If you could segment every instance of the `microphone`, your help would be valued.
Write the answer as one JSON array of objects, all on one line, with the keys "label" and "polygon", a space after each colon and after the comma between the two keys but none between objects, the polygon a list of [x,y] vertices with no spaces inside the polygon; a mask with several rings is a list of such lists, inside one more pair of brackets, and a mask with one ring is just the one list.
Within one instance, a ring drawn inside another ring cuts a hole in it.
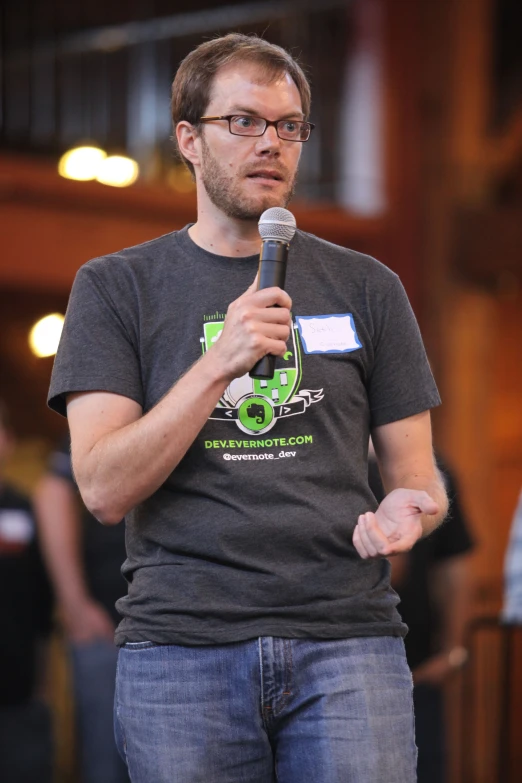
[{"label": "microphone", "polygon": [[[284,288],[287,261],[290,242],[296,232],[296,221],[292,213],[284,208],[274,207],[263,212],[258,223],[262,244],[260,253],[258,290],[275,286]],[[250,377],[263,380],[273,380],[276,356],[268,354],[257,362],[249,373]]]}]

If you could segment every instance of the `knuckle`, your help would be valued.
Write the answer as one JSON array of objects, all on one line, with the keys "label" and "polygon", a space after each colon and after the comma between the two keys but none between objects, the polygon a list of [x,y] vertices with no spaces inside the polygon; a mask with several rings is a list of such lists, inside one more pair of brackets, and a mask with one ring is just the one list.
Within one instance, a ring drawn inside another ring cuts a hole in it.
[{"label": "knuckle", "polygon": [[250,308],[244,307],[239,308],[238,317],[240,323],[244,324],[249,325],[251,321],[251,313]]},{"label": "knuckle", "polygon": [[257,351],[262,348],[262,338],[260,334],[253,329],[250,329],[250,342],[251,348]]}]

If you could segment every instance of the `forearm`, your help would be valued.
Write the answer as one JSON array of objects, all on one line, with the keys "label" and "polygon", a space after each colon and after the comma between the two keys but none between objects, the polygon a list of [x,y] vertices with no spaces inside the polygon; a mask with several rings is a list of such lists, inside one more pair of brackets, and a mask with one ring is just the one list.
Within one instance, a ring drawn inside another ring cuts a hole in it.
[{"label": "forearm", "polygon": [[472,578],[469,560],[469,556],[465,554],[448,558],[433,569],[432,578],[432,592],[439,616],[442,630],[440,641],[441,649],[447,652],[457,648],[465,646],[467,626],[472,613]]},{"label": "forearm", "polygon": [[[154,408],[133,422],[103,435],[81,459],[76,458],[74,436],[72,442],[73,463],[77,480],[86,505],[96,517],[106,524],[116,524],[135,506],[149,497],[162,485],[179,463],[207,421],[229,382],[220,371],[218,363],[208,354],[200,359],[170,390]],[[90,411],[99,419],[103,419],[103,411]],[[75,404],[74,400],[68,405],[68,412]]]},{"label": "forearm", "polygon": [[440,524],[447,514],[448,504],[444,482],[435,463],[432,447],[431,424],[429,410],[408,418],[375,428],[372,433],[372,437],[383,485],[387,494],[398,489],[424,491],[438,506],[436,513],[422,513],[420,521],[423,536],[428,535]]},{"label": "forearm", "polygon": [[63,606],[74,605],[88,597],[88,591],[84,575],[81,553],[81,538],[80,521],[74,489],[66,480],[55,476],[44,476],[36,490],[34,501],[43,555],[59,602]]}]

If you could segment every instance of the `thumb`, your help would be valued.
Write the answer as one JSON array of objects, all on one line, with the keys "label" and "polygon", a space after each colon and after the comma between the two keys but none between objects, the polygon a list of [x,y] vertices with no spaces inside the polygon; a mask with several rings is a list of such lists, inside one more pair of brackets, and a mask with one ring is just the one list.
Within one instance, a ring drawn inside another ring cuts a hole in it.
[{"label": "thumb", "polygon": [[417,505],[421,512],[430,515],[434,515],[438,513],[439,509],[439,505],[431,497],[427,492],[421,490],[413,491],[412,502]]}]

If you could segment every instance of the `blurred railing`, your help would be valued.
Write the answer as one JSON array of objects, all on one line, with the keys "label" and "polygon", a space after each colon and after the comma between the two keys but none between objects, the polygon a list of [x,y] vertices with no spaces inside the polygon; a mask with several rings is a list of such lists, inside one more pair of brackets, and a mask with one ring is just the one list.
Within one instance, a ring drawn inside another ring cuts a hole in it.
[{"label": "blurred railing", "polygon": [[297,55],[313,78],[313,119],[317,126],[302,162],[298,195],[306,199],[334,201],[343,152],[340,145],[345,68],[353,41],[352,0],[255,0],[249,3],[230,0],[219,7],[209,8],[210,3],[193,1],[191,10],[158,17],[154,15],[155,3],[141,3],[139,16],[135,8],[97,2],[87,9],[61,0],[51,4],[4,0],[0,14],[0,148],[55,157],[80,142],[91,141],[112,152],[125,152],[138,161],[144,179],[167,179],[175,163],[170,137],[172,133],[169,106],[170,86],[180,61],[201,41],[229,30],[257,34]]},{"label": "blurred railing", "polygon": [[469,625],[467,646],[470,654],[469,661],[462,674],[460,736],[458,744],[461,752],[460,783],[519,783],[522,779],[522,625],[504,624],[498,616],[483,616],[476,619]]}]

